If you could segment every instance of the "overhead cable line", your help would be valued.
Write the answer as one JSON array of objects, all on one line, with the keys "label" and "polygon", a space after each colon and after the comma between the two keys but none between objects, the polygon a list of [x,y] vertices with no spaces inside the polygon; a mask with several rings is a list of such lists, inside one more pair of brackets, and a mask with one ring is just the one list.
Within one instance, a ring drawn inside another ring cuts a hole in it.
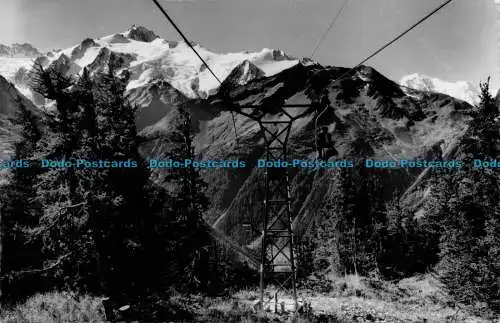
[{"label": "overhead cable line", "polygon": [[[173,20],[168,14],[163,7],[159,4],[157,0],[152,0],[153,2],[167,19],[170,23],[180,35],[183,39],[187,45],[188,45],[201,61],[207,69],[213,76],[218,82],[222,86],[222,82],[213,71],[208,64],[198,52],[191,43],[185,35]],[[236,143],[238,143],[238,137],[236,129],[236,123],[233,111],[230,111],[231,113],[233,125],[234,130],[235,134]]]},{"label": "overhead cable line", "polygon": [[374,52],[355,66],[351,68],[345,73],[335,80],[334,82],[338,81],[342,79],[348,75],[354,70],[362,65],[399,40],[415,28],[424,22],[432,16],[438,12],[454,0],[448,0],[442,4],[410,27],[396,37]]},{"label": "overhead cable line", "polygon": [[[371,54],[366,58],[356,65],[334,80],[332,83],[334,83],[343,79],[356,69],[361,66],[368,61],[399,40],[415,28],[424,22],[432,16],[438,12],[454,0],[447,0],[442,4],[428,14],[401,33],[396,37]],[[317,123],[320,117],[325,113],[329,106],[327,106],[316,116],[315,125],[315,141],[317,147]],[[332,26],[338,17],[348,1],[347,0],[341,8],[338,15],[334,19],[331,25]],[[329,31],[330,28],[326,30]]]},{"label": "overhead cable line", "polygon": [[191,43],[180,29],[164,9],[158,2],[157,0],[152,0],[159,9],[180,35],[186,43],[189,46],[202,62],[208,70],[221,85],[223,83],[222,82],[216,75],[212,70],[205,60],[204,60]]},{"label": "overhead cable line", "polygon": [[321,38],[316,46],[313,50],[310,57],[312,59],[317,51],[320,47],[335,24],[339,17],[340,17],[346,6],[350,0],[345,0],[344,2],[331,22],[328,27],[323,34]]},{"label": "overhead cable line", "polygon": [[[448,0],[442,4],[407,29],[401,33],[396,37],[371,54],[366,58],[356,65],[334,80],[333,83],[341,80],[350,74],[352,71],[361,66],[369,60],[371,59],[396,42],[407,34],[412,30],[438,12],[454,0]],[[325,111],[323,110],[320,114],[321,114]]]}]

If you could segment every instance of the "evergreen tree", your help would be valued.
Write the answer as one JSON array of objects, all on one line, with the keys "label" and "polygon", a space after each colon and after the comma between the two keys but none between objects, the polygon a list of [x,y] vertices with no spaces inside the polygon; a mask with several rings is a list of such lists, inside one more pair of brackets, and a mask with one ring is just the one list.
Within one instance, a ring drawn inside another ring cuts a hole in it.
[{"label": "evergreen tree", "polygon": [[[207,286],[208,280],[207,274],[208,249],[212,242],[207,228],[202,216],[208,205],[208,200],[203,191],[206,186],[199,173],[193,166],[173,168],[165,177],[166,184],[173,188],[170,193],[173,201],[171,212],[173,231],[173,238],[175,242],[174,250],[177,270],[185,279],[186,286],[197,287]],[[183,108],[179,108],[176,128],[168,138],[171,144],[171,148],[168,153],[170,158],[183,164],[185,160],[194,160],[194,149],[192,141],[191,120],[190,113]]]},{"label": "evergreen tree", "polygon": [[421,219],[415,218],[415,215],[402,205],[399,197],[396,193],[394,198],[387,206],[386,221],[385,225],[379,228],[379,233],[381,240],[381,246],[378,258],[381,272],[385,277],[392,278],[402,278],[410,276],[416,273],[423,273],[427,271],[429,267],[435,265],[438,260],[438,246],[441,229],[437,227],[426,226],[424,221],[428,218]]},{"label": "evergreen tree", "polygon": [[[197,170],[191,167],[175,169],[165,177],[166,190],[150,182],[150,172],[139,154],[139,144],[135,124],[135,107],[129,104],[125,94],[125,81],[115,76],[114,67],[111,63],[105,71],[92,76],[85,68],[78,79],[65,78],[55,71],[37,66],[33,87],[46,98],[54,102],[55,112],[48,124],[49,131],[42,134],[30,125],[28,114],[24,119],[24,141],[18,145],[16,156],[37,160],[43,159],[62,160],[73,163],[71,167],[49,168],[37,168],[35,173],[20,172],[16,184],[24,191],[20,195],[25,200],[10,199],[12,204],[5,207],[6,213],[26,212],[21,221],[26,221],[33,227],[26,231],[26,239],[43,247],[43,261],[38,268],[59,286],[104,293],[115,299],[135,299],[154,294],[168,286],[209,287],[212,272],[208,270],[208,248],[213,243],[202,216],[209,202],[203,192],[205,184],[201,179]],[[181,108],[177,127],[169,138],[171,144],[170,158],[177,160],[194,159],[190,115]],[[100,168],[87,162],[99,162],[126,163],[131,166],[108,167]],[[13,254],[19,248],[8,241],[8,250]],[[18,187],[10,186],[9,197],[17,194]],[[88,163],[82,167],[76,167],[82,160]],[[9,220],[1,226],[15,226]]]},{"label": "evergreen tree", "polygon": [[488,304],[495,310],[500,310],[499,302],[500,290],[500,265],[498,261],[499,237],[498,218],[500,203],[499,175],[490,168],[473,168],[473,159],[496,159],[498,155],[497,145],[498,145],[499,128],[495,120],[498,110],[489,92],[489,83],[481,83],[481,101],[474,112],[464,144],[465,151],[463,158],[464,167],[455,173],[441,174],[438,184],[433,187],[434,198],[429,203],[426,224],[433,234],[440,231],[440,261],[437,268],[451,295],[458,301],[470,304]]},{"label": "evergreen tree", "polygon": [[314,229],[315,235],[315,247],[313,265],[316,272],[329,272],[339,270],[340,263],[337,246],[338,234],[337,222],[342,218],[346,211],[346,172],[343,169],[335,170],[330,178],[331,180],[328,191],[327,190],[323,205],[320,209],[320,221],[318,227]]},{"label": "evergreen tree", "polygon": [[[74,167],[44,168],[37,178],[35,186],[37,190],[36,199],[43,211],[39,221],[39,226],[33,233],[33,239],[41,238],[45,255],[48,263],[57,264],[54,277],[63,282],[76,286],[82,283],[82,275],[78,272],[80,268],[88,267],[88,250],[92,250],[88,245],[88,239],[82,239],[81,233],[85,224],[85,215],[82,211],[84,202],[78,192],[78,180]],[[71,89],[75,81],[65,77],[56,71],[51,69],[44,70],[41,66],[37,66],[34,81],[34,90],[49,100],[53,100],[55,104],[55,115],[49,123],[49,131],[42,137],[41,142],[35,154],[36,159],[60,160],[74,164],[76,163],[79,140],[78,114],[79,110],[78,98]]]},{"label": "evergreen tree", "polygon": [[472,120],[470,121],[467,135],[475,140],[476,140],[477,149],[475,152],[475,158],[493,158],[497,156],[498,150],[496,145],[498,141],[499,131],[499,126],[496,118],[499,117],[499,111],[498,107],[495,103],[495,100],[490,93],[489,83],[490,79],[488,78],[487,82],[481,83],[480,86],[481,91],[479,104],[475,108],[472,115]]},{"label": "evergreen tree", "polygon": [[[149,178],[149,171],[139,153],[139,146],[135,123],[135,107],[129,104],[125,96],[125,82],[115,76],[114,66],[110,64],[106,72],[96,76],[93,92],[83,91],[83,100],[81,100],[82,140],[78,154],[80,158],[120,163],[131,163],[126,166],[97,169],[79,169],[80,181],[80,195],[85,203],[84,212],[87,216],[87,227],[91,234],[101,279],[101,286],[107,294],[121,296],[147,293],[148,286],[145,281],[148,268],[142,267],[149,255],[147,249],[152,220],[148,202]],[[88,81],[84,72],[80,86],[84,89]]]},{"label": "evergreen tree", "polygon": [[1,189],[1,209],[2,223],[0,234],[2,238],[3,250],[0,267],[2,271],[3,281],[3,298],[13,301],[34,292],[39,277],[28,271],[41,268],[43,264],[43,259],[40,249],[40,245],[29,240],[29,232],[37,225],[40,214],[38,205],[34,200],[36,193],[34,189],[35,178],[39,172],[36,161],[32,160],[32,155],[41,137],[39,126],[40,120],[18,100],[20,110],[17,119],[17,123],[21,128],[21,140],[14,145],[14,153],[13,160],[22,161],[28,163],[22,167],[11,168],[9,184]]},{"label": "evergreen tree", "polygon": [[[128,103],[125,94],[125,83],[114,75],[114,70],[111,64],[106,71],[91,78],[86,69],[78,80],[68,80],[65,87],[59,86],[60,75],[53,71],[40,69],[36,79],[39,83],[36,88],[49,99],[55,100],[56,110],[55,120],[51,124],[51,132],[45,135],[36,155],[42,158],[72,161],[72,167],[47,169],[37,177],[37,198],[43,210],[38,229],[34,233],[35,237],[41,237],[47,259],[56,259],[57,269],[55,277],[65,285],[103,292],[111,296],[123,297],[134,294],[147,293],[143,263],[148,256],[145,250],[152,221],[148,198],[150,186],[148,169],[139,155],[137,135],[135,125],[135,108]],[[104,167],[85,164],[77,168],[78,162],[83,160],[89,163],[103,162],[121,164],[116,167],[110,164]]]},{"label": "evergreen tree", "polygon": [[382,246],[381,227],[385,226],[385,206],[381,195],[382,191],[376,175],[371,173],[373,171],[360,168],[343,170],[336,173],[335,180],[328,194],[325,206],[321,209],[322,219],[317,230],[315,256],[315,269],[320,272],[339,272],[363,274],[374,272],[379,272],[378,259]]},{"label": "evergreen tree", "polygon": [[498,241],[498,236],[494,237],[490,234],[499,230],[496,222],[499,202],[497,175],[486,169],[467,169],[453,175],[451,182],[456,189],[447,203],[448,214],[442,221],[444,229],[440,242],[440,256],[441,260],[438,267],[442,279],[448,287],[450,293],[457,300],[465,303],[474,304],[478,302],[488,303],[492,305],[498,304],[498,294],[500,287],[498,280],[500,269],[498,265],[498,258],[492,258],[497,255]]}]

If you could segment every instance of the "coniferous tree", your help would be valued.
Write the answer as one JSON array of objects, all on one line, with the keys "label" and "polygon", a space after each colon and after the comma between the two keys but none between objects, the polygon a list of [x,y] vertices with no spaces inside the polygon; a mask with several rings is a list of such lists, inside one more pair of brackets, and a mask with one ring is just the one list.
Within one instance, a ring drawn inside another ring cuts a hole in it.
[{"label": "coniferous tree", "polygon": [[365,274],[372,272],[379,272],[378,258],[382,247],[381,227],[385,226],[385,206],[382,199],[380,185],[375,175],[363,169],[347,169],[336,173],[335,181],[326,199],[327,202],[322,209],[323,216],[316,233],[316,240],[314,258],[315,270],[319,272],[339,272]]},{"label": "coniferous tree", "polygon": [[[150,181],[150,173],[139,154],[139,144],[135,124],[135,108],[129,104],[125,95],[125,82],[117,76],[111,63],[104,72],[92,76],[85,68],[80,77],[73,79],[64,77],[56,71],[38,66],[34,78],[34,89],[53,103],[55,110],[48,122],[48,131],[42,134],[25,127],[25,140],[19,148],[27,151],[16,155],[37,160],[43,159],[60,160],[72,163],[71,167],[41,168],[31,177],[24,176],[33,183],[21,188],[33,190],[25,195],[32,198],[29,203],[23,203],[26,213],[37,213],[25,239],[43,246],[43,261],[40,272],[53,279],[56,286],[75,288],[104,293],[115,299],[136,299],[153,294],[172,285],[208,288],[210,279],[208,268],[208,248],[212,243],[209,232],[202,217],[208,203],[203,191],[205,185],[196,170],[191,167],[177,169],[169,173],[165,180],[171,190],[161,188]],[[194,159],[190,115],[184,110],[180,110],[179,123],[169,139],[172,144],[171,157],[177,160]],[[96,162],[129,163],[130,167],[94,166]],[[83,161],[83,166],[77,167]]]},{"label": "coniferous tree", "polygon": [[[350,273],[366,274],[379,271],[377,258],[380,251],[379,227],[385,222],[385,205],[383,200],[381,184],[379,180],[381,173],[363,166],[348,169],[344,187],[345,195],[345,205],[344,212],[339,222],[339,251],[345,272]],[[374,154],[369,135],[364,129],[359,129],[354,132],[355,139],[351,144],[350,154],[357,156],[355,165],[364,165],[366,156],[370,156]]]},{"label": "coniferous tree", "polygon": [[[87,120],[83,129],[89,138],[81,144],[80,156],[106,162],[123,163],[118,167],[102,168],[95,170],[84,169],[79,172],[89,174],[81,178],[80,183],[85,184],[81,189],[82,198],[85,202],[85,210],[97,256],[98,265],[105,292],[112,295],[138,294],[147,293],[146,276],[143,265],[148,255],[146,248],[152,220],[148,201],[149,171],[139,153],[139,146],[135,123],[135,107],[128,103],[125,93],[125,81],[115,76],[114,66],[110,64],[106,72],[97,75],[92,93],[83,99],[82,120]],[[96,109],[92,109],[91,101],[95,102]],[[84,78],[81,85],[85,86]]]},{"label": "coniferous tree", "polygon": [[[455,189],[447,204],[447,214],[441,222],[443,230],[440,241],[440,261],[438,268],[441,278],[448,288],[451,295],[458,301],[471,304],[486,303],[493,305],[498,301],[498,294],[500,287],[498,280],[500,269],[498,265],[498,258],[493,258],[498,244],[498,237],[492,239],[488,232],[498,231],[495,221],[497,217],[499,200],[497,175],[486,169],[468,169],[454,173],[450,182]],[[446,188],[451,191],[451,185]]]},{"label": "coniferous tree", "polygon": [[1,205],[2,225],[0,229],[0,234],[2,238],[3,250],[0,267],[2,271],[3,284],[2,295],[4,299],[15,300],[28,295],[36,290],[37,284],[33,284],[40,278],[30,270],[42,268],[43,259],[40,249],[40,245],[29,240],[29,232],[36,227],[40,214],[38,205],[34,200],[36,193],[33,186],[39,170],[36,161],[32,160],[32,155],[42,135],[39,126],[40,121],[20,100],[18,103],[20,110],[16,121],[21,128],[21,140],[14,145],[14,153],[13,160],[26,162],[22,167],[11,168],[9,184],[2,188],[1,195]]},{"label": "coniferous tree", "polygon": [[[55,100],[56,114],[50,125],[51,131],[45,135],[36,154],[39,158],[71,161],[71,167],[47,169],[37,177],[37,199],[44,211],[34,236],[42,239],[47,259],[56,259],[57,269],[55,277],[63,284],[102,292],[116,296],[145,293],[144,274],[141,263],[146,257],[145,247],[149,238],[147,232],[152,222],[147,198],[149,186],[149,172],[139,155],[135,119],[135,108],[126,101],[124,81],[115,76],[112,64],[105,72],[91,77],[86,69],[78,80],[68,80],[51,70],[39,70],[37,76],[37,89],[49,99]],[[100,167],[104,161],[109,164]]]},{"label": "coniferous tree", "polygon": [[[386,278],[401,278],[411,276],[417,273],[423,273],[427,271],[429,267],[435,265],[438,260],[438,251],[439,237],[441,230],[438,226],[434,227],[426,225],[426,218],[422,219],[415,218],[415,215],[402,205],[401,206],[400,196],[396,195],[387,205],[386,221],[385,225],[379,228],[379,234],[381,241],[381,248],[378,256],[378,260],[381,272]],[[440,194],[436,194],[435,196],[440,196]]]},{"label": "coniferous tree", "polygon": [[[75,268],[74,263],[71,265],[71,259],[86,259],[86,245],[77,239],[83,216],[81,210],[82,201],[77,197],[77,179],[73,167],[44,168],[37,178],[35,186],[37,190],[36,199],[40,205],[43,212],[39,220],[39,226],[33,233],[33,240],[41,239],[45,256],[47,260],[47,265],[56,266],[55,276],[63,280],[77,283],[79,279],[77,274],[71,281],[62,268]],[[78,110],[78,104],[74,96],[71,92],[71,87],[74,83],[72,79],[66,78],[53,69],[45,69],[37,64],[33,86],[35,91],[54,102],[55,114],[49,124],[49,131],[41,138],[39,147],[33,156],[39,160],[55,160],[73,163],[78,145],[78,131],[75,114]]]},{"label": "coniferous tree", "polygon": [[498,219],[500,200],[499,180],[498,175],[492,168],[473,168],[473,159],[488,160],[495,159],[499,156],[497,148],[500,129],[495,119],[498,115],[498,108],[490,94],[488,82],[481,84],[481,101],[472,116],[464,143],[465,150],[463,156],[464,167],[457,171],[447,174],[440,174],[439,184],[433,187],[434,198],[429,203],[426,225],[434,233],[440,231],[440,261],[437,267],[441,277],[452,296],[458,301],[474,305],[488,304],[495,310],[500,310],[499,302],[500,290],[500,265],[498,261],[499,232]]},{"label": "coniferous tree", "polygon": [[329,189],[326,194],[324,204],[320,210],[320,222],[317,228],[315,228],[315,245],[313,266],[316,272],[323,272],[338,271],[340,263],[337,246],[338,232],[337,224],[339,220],[346,212],[346,172],[342,170],[337,170],[332,175]]},{"label": "coniferous tree", "polygon": [[[192,286],[204,287],[208,282],[207,271],[208,249],[212,242],[205,223],[202,217],[208,206],[208,200],[203,191],[207,184],[201,179],[198,170],[191,166],[171,169],[164,180],[172,188],[171,195],[173,202],[171,213],[173,229],[173,238],[176,242],[174,249],[177,271],[182,273],[187,286]],[[190,113],[183,108],[179,108],[177,124],[169,139],[172,147],[168,154],[170,158],[183,164],[185,160],[194,160],[194,149],[192,141],[191,120]]]}]

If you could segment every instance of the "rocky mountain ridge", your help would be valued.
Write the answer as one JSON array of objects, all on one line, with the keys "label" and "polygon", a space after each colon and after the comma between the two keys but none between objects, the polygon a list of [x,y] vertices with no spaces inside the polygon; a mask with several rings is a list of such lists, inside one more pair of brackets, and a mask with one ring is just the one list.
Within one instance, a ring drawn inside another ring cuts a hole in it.
[{"label": "rocky mountain ridge", "polygon": [[[345,68],[324,66],[310,63],[300,63],[273,76],[254,79],[246,84],[229,88],[224,94],[217,93],[205,99],[190,100],[182,105],[192,112],[198,159],[244,159],[249,166],[243,169],[209,169],[201,171],[208,184],[208,193],[213,200],[207,218],[216,228],[244,244],[252,242],[242,229],[242,223],[253,223],[257,228],[261,219],[263,193],[263,170],[255,168],[256,160],[264,156],[263,134],[257,123],[239,114],[235,114],[237,141],[228,110],[244,109],[245,113],[262,113],[270,120],[283,118],[272,107],[285,103],[292,104],[311,104],[315,94],[326,88],[332,106],[317,123],[332,128],[332,123],[337,123],[333,138],[341,159],[349,158],[400,159],[426,158],[439,149],[434,157],[442,158],[446,150],[455,144],[456,139],[464,130],[472,105],[444,94],[415,91],[410,95],[406,94],[398,84],[388,79],[372,68],[365,66],[359,68],[342,82],[335,82],[336,78],[346,72]],[[306,230],[317,216],[330,185],[331,170],[307,170],[291,169],[293,208],[296,230]],[[297,121],[292,128],[289,145],[291,158],[314,159],[316,155],[314,145],[314,132],[315,114],[311,112]],[[176,106],[161,121],[143,130],[141,134],[146,140],[142,148],[143,155],[147,158],[165,159],[166,144],[161,134],[168,132],[171,121],[175,119],[176,110]],[[381,177],[389,200],[396,190],[404,192],[422,173],[422,169],[405,171],[401,169],[388,172]],[[419,187],[408,199],[418,199],[422,192]]]},{"label": "rocky mountain ridge", "polygon": [[[194,54],[186,43],[182,42],[164,40],[147,28],[135,25],[125,32],[94,39],[89,38],[70,48],[37,56],[36,62],[46,68],[54,68],[67,75],[77,75],[86,67],[92,73],[106,70],[109,62],[113,63],[118,73],[125,73],[129,75],[128,92],[141,100],[132,102],[140,107],[138,120],[148,119],[152,123],[159,121],[150,119],[152,115],[166,114],[171,103],[171,99],[165,100],[165,96],[159,96],[164,108],[159,105],[154,93],[144,93],[139,95],[138,92],[146,92],[154,88],[154,84],[167,84],[176,91],[179,100],[206,97],[216,92],[220,84],[216,80]],[[209,61],[219,79],[225,80],[232,72],[231,79],[241,85],[255,77],[271,76],[298,63],[298,60],[279,50],[265,49],[259,52],[247,52],[219,54],[210,51],[195,43],[191,43],[205,59]],[[24,76],[31,68],[33,62],[20,61],[3,63],[0,60],[0,74],[5,74],[8,79],[17,81],[16,86],[40,106],[47,103],[30,93],[28,81]],[[238,76],[239,80],[235,81],[235,71],[241,66],[250,66],[248,71]],[[141,122],[137,124],[141,129],[145,124]],[[148,116],[142,116],[143,111]],[[241,65],[245,61],[249,62]]]},{"label": "rocky mountain ridge", "polygon": [[0,57],[26,58],[35,58],[42,55],[42,53],[32,45],[28,43],[22,44],[12,44],[11,46],[0,44]]}]

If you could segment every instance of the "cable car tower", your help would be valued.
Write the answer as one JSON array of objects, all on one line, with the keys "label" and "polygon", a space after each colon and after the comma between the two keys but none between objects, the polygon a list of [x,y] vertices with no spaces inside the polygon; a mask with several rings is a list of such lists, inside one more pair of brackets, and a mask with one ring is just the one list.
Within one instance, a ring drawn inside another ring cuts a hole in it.
[{"label": "cable car tower", "polygon": [[[264,208],[261,233],[261,261],[259,270],[260,274],[260,308],[264,307],[264,294],[265,286],[269,283],[274,283],[280,289],[291,288],[294,308],[298,309],[297,294],[297,270],[294,248],[294,236],[292,226],[293,219],[291,205],[292,201],[289,176],[287,167],[265,167],[265,197],[263,203]],[[245,107],[233,111],[241,114],[257,122],[264,135],[265,149],[265,160],[272,162],[276,161],[289,162],[288,142],[294,121],[303,117],[310,113],[315,106],[311,104],[282,104],[278,108],[274,108],[271,116],[265,107]]]}]

